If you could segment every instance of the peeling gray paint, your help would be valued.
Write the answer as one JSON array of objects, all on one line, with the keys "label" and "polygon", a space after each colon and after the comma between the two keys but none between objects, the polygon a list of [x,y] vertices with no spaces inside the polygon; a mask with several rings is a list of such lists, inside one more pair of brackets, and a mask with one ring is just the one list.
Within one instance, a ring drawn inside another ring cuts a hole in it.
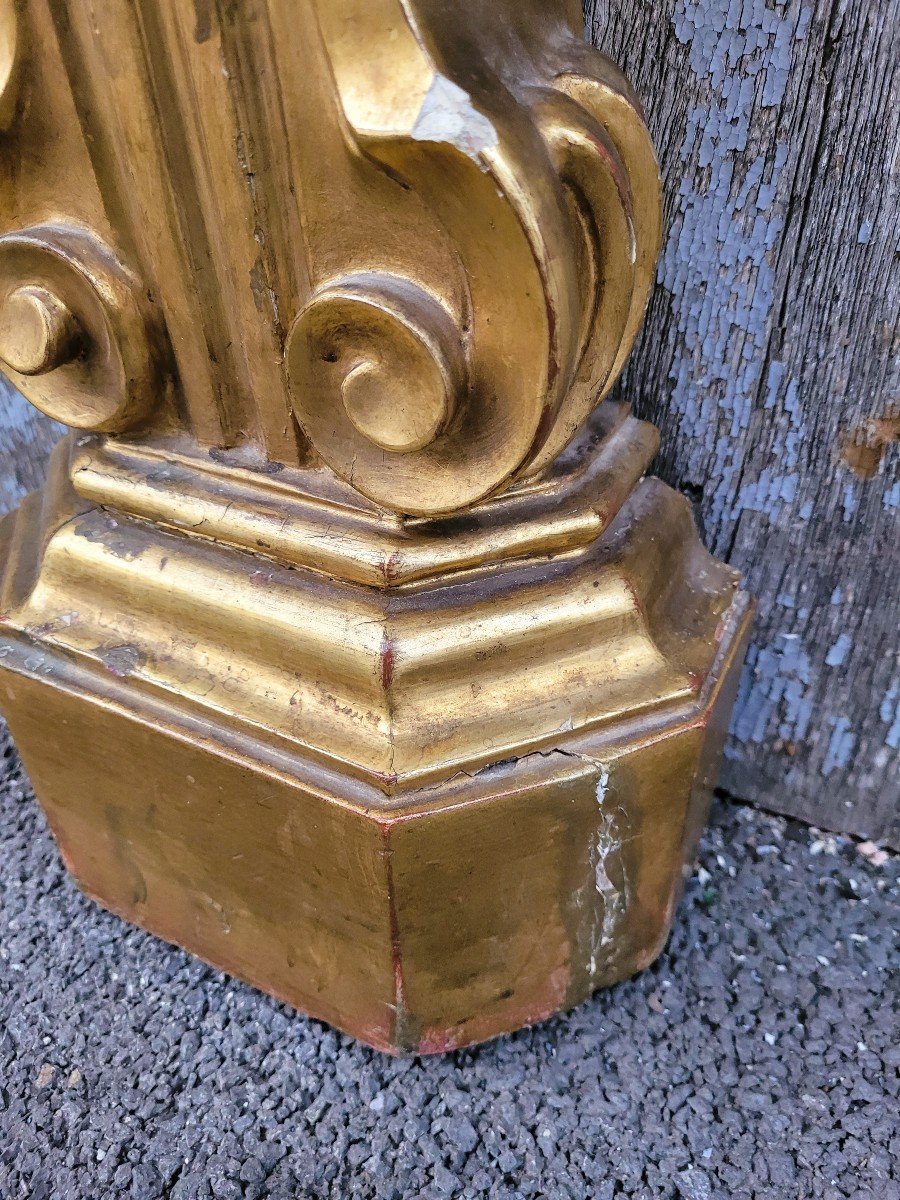
[{"label": "peeling gray paint", "polygon": [[892,33],[900,26],[900,0],[872,6],[863,0],[667,0],[644,6],[624,0],[585,0],[589,34],[626,70],[642,99],[661,160],[666,201],[666,241],[646,324],[618,391],[663,431],[657,473],[693,498],[708,546],[744,572],[760,606],[728,743],[723,782],[736,794],[823,825],[900,843],[896,701],[900,688],[898,572],[889,565],[898,548],[898,444],[889,446],[871,479],[856,474],[841,454],[845,439],[900,404],[900,282],[895,255],[900,214],[898,65]]},{"label": "peeling gray paint", "polygon": [[822,773],[827,779],[837,770],[842,767],[846,767],[849,762],[856,744],[856,737],[852,730],[849,718],[843,716],[832,720],[832,731],[822,769]]},{"label": "peeling gray paint", "polygon": [[852,640],[848,634],[842,632],[829,650],[825,658],[825,665],[833,667],[842,666],[846,660],[849,652],[852,646]]},{"label": "peeling gray paint", "polygon": [[879,715],[882,723],[889,728],[885,739],[887,746],[895,750],[900,749],[900,683],[894,682],[885,694],[879,707]]}]

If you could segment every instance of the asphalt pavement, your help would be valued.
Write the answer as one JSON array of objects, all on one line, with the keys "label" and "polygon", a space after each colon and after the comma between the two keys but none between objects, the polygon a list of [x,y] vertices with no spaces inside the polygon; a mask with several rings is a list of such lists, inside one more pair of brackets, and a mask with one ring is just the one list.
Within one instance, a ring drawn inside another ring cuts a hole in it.
[{"label": "asphalt pavement", "polygon": [[262,1200],[506,1198],[749,1200],[754,1197],[900,1200],[897,926],[899,858],[719,799],[667,950],[647,972],[536,1028],[443,1058],[400,1060],[384,1057],[125,924],[83,897],[67,874],[8,740],[0,744],[0,1192],[1,1200]]}]

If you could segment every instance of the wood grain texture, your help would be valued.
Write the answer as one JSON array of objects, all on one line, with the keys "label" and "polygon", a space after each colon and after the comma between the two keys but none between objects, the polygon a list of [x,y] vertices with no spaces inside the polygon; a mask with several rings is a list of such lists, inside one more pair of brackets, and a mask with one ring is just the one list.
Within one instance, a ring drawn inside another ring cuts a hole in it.
[{"label": "wood grain texture", "polygon": [[899,843],[900,679],[898,675],[898,419],[900,415],[898,229],[899,0],[658,0],[586,0],[590,38],[623,66],[643,99],[664,172],[667,237],[648,320],[620,387],[664,433],[657,472],[694,499],[709,548],[743,570],[761,606],[728,747],[723,783],[736,795],[824,826]]},{"label": "wood grain texture", "polygon": [[[667,240],[648,320],[620,389],[664,432],[658,472],[694,499],[709,547],[745,571],[761,609],[727,751],[724,784],[735,794],[819,824],[900,843],[897,809],[900,718],[898,555],[898,308],[897,235],[898,39],[900,0],[641,0],[586,0],[589,35],[625,68],[643,99],[662,161],[667,202]],[[59,431],[0,380],[0,506],[10,508],[42,479],[46,456]]]}]

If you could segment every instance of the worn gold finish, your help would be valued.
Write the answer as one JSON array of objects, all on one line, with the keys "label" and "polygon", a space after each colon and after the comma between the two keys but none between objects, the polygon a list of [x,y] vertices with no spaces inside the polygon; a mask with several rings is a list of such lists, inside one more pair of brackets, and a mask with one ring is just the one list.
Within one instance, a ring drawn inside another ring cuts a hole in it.
[{"label": "worn gold finish", "polygon": [[736,575],[701,548],[686,501],[643,475],[656,450],[656,431],[605,397],[632,346],[647,300],[660,240],[659,175],[637,102],[614,66],[582,43],[576,0],[247,0],[229,5],[151,0],[32,0],[0,6],[0,360],[30,401],[74,430],[57,447],[47,483],[2,525],[0,700],[70,868],[102,904],[385,1050],[446,1050],[534,1021],[647,964],[661,948],[709,798],[750,611]]}]

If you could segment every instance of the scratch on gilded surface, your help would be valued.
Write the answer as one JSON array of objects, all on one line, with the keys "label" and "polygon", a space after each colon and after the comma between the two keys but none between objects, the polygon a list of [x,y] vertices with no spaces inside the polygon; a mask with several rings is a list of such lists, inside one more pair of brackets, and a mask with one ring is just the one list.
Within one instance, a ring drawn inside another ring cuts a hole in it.
[{"label": "scratch on gilded surface", "polygon": [[498,142],[497,132],[491,122],[475,108],[468,93],[452,81],[437,74],[423,100],[422,106],[412,131],[412,138],[421,141],[452,144],[486,170],[486,163],[479,162],[481,155],[497,146]]},{"label": "scratch on gilded surface", "polygon": [[[588,968],[591,978],[595,977],[606,947],[613,941],[616,926],[627,907],[628,899],[627,895],[628,883],[622,860],[623,839],[617,821],[619,810],[610,807],[608,800],[610,774],[608,766],[599,763],[600,773],[596,786],[596,800],[599,811],[599,819],[592,852],[592,864],[596,891],[602,902],[602,913],[592,933]],[[621,876],[622,884],[618,887],[610,872]]]},{"label": "scratch on gilded surface", "polygon": [[95,653],[110,673],[121,678],[126,678],[141,668],[145,661],[145,656],[137,646],[125,643],[106,647],[97,647]]}]

